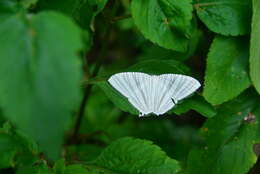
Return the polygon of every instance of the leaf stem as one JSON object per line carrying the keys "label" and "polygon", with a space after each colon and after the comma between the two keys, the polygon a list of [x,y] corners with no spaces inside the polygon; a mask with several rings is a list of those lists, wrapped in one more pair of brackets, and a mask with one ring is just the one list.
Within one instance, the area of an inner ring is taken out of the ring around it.
{"label": "leaf stem", "polygon": [[118,21],[126,19],[131,18],[131,15],[129,14],[127,15],[119,16],[115,17],[110,21],[113,23],[118,22]]}

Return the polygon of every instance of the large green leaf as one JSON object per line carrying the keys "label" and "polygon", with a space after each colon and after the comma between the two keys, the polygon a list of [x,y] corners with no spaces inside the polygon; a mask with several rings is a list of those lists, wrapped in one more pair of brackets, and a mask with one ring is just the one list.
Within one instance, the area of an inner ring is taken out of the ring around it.
{"label": "large green leaf", "polygon": [[205,80],[205,84],[203,94],[207,101],[213,104],[220,104],[233,98],[240,94],[244,90],[250,85],[250,81],[248,73],[248,48],[247,43],[248,43],[247,39],[243,38],[230,38],[219,36],[217,36],[214,40],[211,46],[210,51],[208,55]]}
{"label": "large green leaf", "polygon": [[49,156],[54,158],[58,156],[63,137],[63,133],[68,123],[71,112],[76,107],[79,100],[81,72],[80,62],[77,53],[82,47],[80,36],[80,31],[67,17],[51,12],[46,12],[27,18],[22,14],[17,14],[0,23],[0,41],[2,44],[0,48],[0,76],[1,80],[0,89],[0,102],[5,116],[26,133],[34,138],[39,143],[42,150],[48,153]]}
{"label": "large green leaf", "polygon": [[[126,71],[131,72],[142,72],[150,74],[162,74],[166,73],[181,74],[190,74],[189,68],[180,62],[172,60],[149,60],[147,61],[143,61],[136,64],[127,69]],[[98,81],[95,84],[99,86],[106,94],[113,103],[118,107],[124,111],[128,112],[135,115],[138,115],[138,111],[130,104],[127,98],[123,96],[117,91],[108,83],[106,79],[102,79],[104,80]]]}
{"label": "large green leaf", "polygon": [[218,149],[211,149],[206,146],[202,149],[198,150],[198,149],[191,151],[189,157],[189,161],[188,165],[192,167],[188,168],[189,174],[209,174],[207,173],[216,174],[244,174],[248,172],[251,167],[255,164],[257,158],[253,150],[254,140],[255,135],[256,131],[256,127],[255,124],[251,123],[240,128],[239,133],[236,134],[235,138],[228,143],[222,146]]}
{"label": "large green leaf", "polygon": [[97,170],[110,172],[114,174],[128,173],[131,174],[173,174],[177,173],[180,169],[179,163],[175,160],[168,157],[160,148],[149,141],[145,140],[129,138],[123,138],[116,141],[106,148],[97,159],[94,163],[95,166],[91,166]]}
{"label": "large green leaf", "polygon": [[190,0],[181,0],[183,1],[174,0],[168,1],[170,0],[133,0],[131,6],[131,10],[133,18],[135,23],[138,28],[146,38],[159,45],[165,48],[183,52],[187,50],[188,42],[187,35],[189,35],[191,25],[192,13],[192,6]]}
{"label": "large green leaf", "polygon": [[228,103],[224,104],[220,108],[217,116],[213,118],[207,120],[207,121],[202,128],[201,132],[205,139],[205,144],[203,147],[192,150],[189,156],[188,164],[188,168],[187,170],[189,174],[209,174],[207,173],[216,174],[244,174],[253,166],[257,159],[255,154],[253,151],[253,146],[255,142],[257,133],[257,125],[255,120],[248,121],[244,121],[246,116],[253,110],[257,103],[256,92],[248,90],[233,101]]}
{"label": "large green leaf", "polygon": [[254,85],[258,92],[259,94],[260,92],[260,50],[258,47],[258,46],[260,43],[260,4],[259,0],[253,0],[253,10],[252,29],[251,34],[250,53],[250,73],[252,81]]}
{"label": "large green leaf", "polygon": [[208,28],[214,32],[219,33],[225,35],[240,35],[249,33],[250,29],[251,13],[251,0],[228,0],[224,1],[222,0],[199,0],[197,4],[195,4],[196,9],[199,17],[205,24]]}

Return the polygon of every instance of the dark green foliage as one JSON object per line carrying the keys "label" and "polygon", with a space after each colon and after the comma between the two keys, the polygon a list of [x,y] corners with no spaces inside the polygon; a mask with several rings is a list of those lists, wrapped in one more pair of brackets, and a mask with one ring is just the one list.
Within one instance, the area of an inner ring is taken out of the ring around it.
{"label": "dark green foliage", "polygon": [[[248,174],[253,174],[250,170],[256,164],[258,156],[255,144],[260,143],[260,99],[259,95],[260,87],[260,22],[260,0],[177,0],[0,0],[0,174],[6,171],[18,174]],[[200,89],[192,95],[181,101],[165,115],[159,116],[138,117],[139,111],[120,93],[111,86],[107,81],[110,76],[119,72],[141,72],[158,75],[168,73],[183,74],[196,78],[202,85]]]}

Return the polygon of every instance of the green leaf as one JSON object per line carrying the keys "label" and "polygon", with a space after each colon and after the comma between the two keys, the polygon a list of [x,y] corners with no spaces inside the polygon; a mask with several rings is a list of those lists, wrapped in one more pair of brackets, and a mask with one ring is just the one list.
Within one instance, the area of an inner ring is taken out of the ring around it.
{"label": "green leaf", "polygon": [[21,0],[22,5],[27,8],[31,7],[31,6],[36,4],[38,0]]}
{"label": "green leaf", "polygon": [[126,71],[131,72],[142,72],[150,74],[158,74],[156,75],[167,73],[179,74],[183,74],[190,75],[190,69],[185,65],[181,62],[174,60],[160,60],[154,59],[156,60],[152,60],[142,61],[128,68]]}
{"label": "green leaf", "polygon": [[60,159],[62,160],[58,160],[55,164],[53,168],[53,173],[56,174],[64,174],[65,170],[66,170],[65,161],[64,159]]}
{"label": "green leaf", "polygon": [[8,135],[1,133],[0,134],[0,155],[1,153],[0,162],[0,169],[2,168],[6,168],[12,166],[14,166],[14,158],[17,152],[17,148],[18,148],[13,140],[13,138]]}
{"label": "green leaf", "polygon": [[253,84],[258,92],[259,94],[260,92],[260,51],[258,47],[258,46],[260,42],[260,2],[257,0],[253,0],[253,9],[252,28],[251,34],[250,53],[250,74]]}
{"label": "green leaf", "polygon": [[102,169],[112,173],[123,173],[140,174],[138,173],[145,174],[173,174],[177,173],[180,169],[179,163],[175,160],[168,157],[159,147],[155,145],[150,141],[130,138],[126,137],[127,138],[122,138],[116,141],[106,148],[98,158],[95,162],[95,166]]}
{"label": "green leaf", "polygon": [[3,168],[13,167],[16,165],[23,165],[32,164],[36,159],[37,149],[31,141],[26,137],[17,132],[13,131],[11,126],[9,123],[5,123],[1,129],[0,127],[0,155],[1,153],[0,160],[0,169]]}
{"label": "green leaf", "polygon": [[97,85],[104,91],[106,95],[117,107],[126,112],[128,112],[134,115],[138,115],[139,113],[140,112],[136,109],[135,109],[133,105],[129,103],[128,99],[121,94],[117,91],[106,81],[101,81],[95,84]]}
{"label": "green leaf", "polygon": [[256,155],[253,151],[254,140],[254,136],[256,132],[255,125],[251,124],[243,126],[236,135],[234,139],[225,145],[224,145],[218,150],[214,149],[210,149],[207,147],[201,150],[192,150],[189,157],[191,162],[187,165],[193,166],[189,170],[189,174],[198,174],[196,173],[205,174],[209,173],[214,174],[244,174],[248,172],[250,168],[254,165],[257,159]]}
{"label": "green leaf", "polygon": [[18,169],[19,170],[15,173],[18,174],[52,174],[49,170],[47,166],[45,164],[41,164],[37,166],[29,166]]}
{"label": "green leaf", "polygon": [[255,154],[253,151],[253,146],[255,142],[257,133],[257,125],[255,121],[244,121],[244,119],[255,107],[257,102],[260,102],[256,97],[256,92],[248,90],[237,98],[231,102],[224,104],[220,108],[217,115],[213,118],[208,119],[202,128],[201,132],[205,139],[206,143],[204,147],[198,148],[192,150],[189,156],[188,163],[188,168],[187,170],[189,174],[209,174],[207,173],[216,174],[244,174],[253,166],[257,159]]}
{"label": "green leaf", "polygon": [[[181,74],[190,74],[189,68],[180,62],[172,60],[149,60],[147,61],[143,61],[136,64],[127,69],[126,71],[131,72],[142,72],[150,74],[162,74],[166,73]],[[122,95],[117,91],[108,83],[106,79],[104,80],[95,82],[95,84],[99,86],[105,93],[110,100],[118,107],[122,110],[126,112],[128,112],[134,115],[138,115],[139,112],[130,104],[127,98]]]}
{"label": "green leaf", "polygon": [[225,37],[217,36],[214,40],[211,46],[210,51],[208,55],[205,80],[205,84],[203,94],[207,101],[213,104],[220,104],[233,98],[240,94],[243,91],[250,86],[250,81],[248,73],[248,48],[247,43],[248,43],[247,39],[243,38],[229,38]]}
{"label": "green leaf", "polygon": [[188,36],[191,28],[192,10],[191,0],[181,0],[183,1],[174,0],[168,1],[170,0],[133,0],[131,4],[131,10],[133,18],[135,23],[138,28],[146,38],[159,45],[165,48],[183,52],[187,50],[188,43],[187,34]]}
{"label": "green leaf", "polygon": [[[106,97],[100,88],[93,88],[91,94],[91,96],[89,96],[88,102],[85,109],[85,115],[84,115],[80,129],[80,132],[85,133],[87,132],[104,131],[115,122],[119,119],[118,118],[122,113],[119,109],[115,108],[113,104],[110,101],[107,96]],[[100,106],[102,106],[102,109],[100,109]],[[106,115],[105,117],[103,116]]]}
{"label": "green leaf", "polygon": [[67,166],[64,174],[90,174],[87,169],[85,169],[82,165],[76,164],[75,165],[71,165]]}
{"label": "green leaf", "polygon": [[192,109],[193,110],[194,110],[206,117],[210,118],[216,115],[217,112],[216,111],[214,107],[206,101],[205,100],[202,96],[198,95],[193,95],[195,96],[188,99],[189,100],[184,100],[183,103],[181,103],[174,108],[173,109],[171,112],[173,112],[178,115],[181,115]]}
{"label": "green leaf", "polygon": [[[66,150],[66,158],[68,161],[72,161],[75,160],[75,156],[77,160],[84,161],[93,161],[100,153],[103,149],[103,147],[99,145],[95,144],[87,144],[83,143],[78,145],[73,145],[67,146]],[[107,136],[104,136],[103,132],[101,133],[96,135],[95,138],[96,139],[101,139],[100,141],[104,140],[102,139],[103,137],[107,139],[106,140],[108,139]],[[95,132],[91,132],[88,134],[93,134],[97,133],[97,131]],[[107,131],[103,131],[107,133],[109,132]],[[103,117],[101,118],[104,118],[104,115],[102,115]],[[89,140],[85,139],[87,143],[87,141]],[[110,135],[109,138],[111,138]]]}
{"label": "green leaf", "polygon": [[250,32],[251,10],[251,0],[243,0],[245,1],[237,0],[230,0],[226,1],[220,0],[200,0],[195,6],[197,13],[199,17],[202,21],[211,31],[225,35],[230,35],[234,36],[239,35],[246,34]]}
{"label": "green leaf", "polygon": [[[260,132],[260,124],[259,126],[260,118],[260,106],[258,102],[258,105],[257,105],[252,113],[256,118],[256,120],[258,125],[257,132]],[[258,134],[257,133],[256,140],[258,142],[260,142],[260,135]]]}
{"label": "green leaf", "polygon": [[11,15],[18,10],[19,6],[17,2],[17,0],[1,0],[0,3],[0,13],[1,21],[10,15]]}
{"label": "green leaf", "polygon": [[0,50],[0,77],[2,82],[0,85],[0,103],[2,107],[4,115],[9,119],[23,131],[32,137],[39,143],[41,150],[47,153],[52,158],[57,158],[59,154],[63,138],[63,133],[69,123],[71,112],[78,104],[80,96],[81,65],[77,53],[82,47],[80,36],[80,30],[65,16],[51,12],[44,12],[27,18],[22,14],[17,14],[0,23],[0,41],[2,44]]}

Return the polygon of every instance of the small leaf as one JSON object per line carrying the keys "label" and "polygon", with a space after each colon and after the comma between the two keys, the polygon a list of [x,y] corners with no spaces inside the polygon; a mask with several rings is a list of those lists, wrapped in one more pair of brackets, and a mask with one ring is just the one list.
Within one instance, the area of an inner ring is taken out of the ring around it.
{"label": "small leaf", "polygon": [[1,129],[0,127],[0,155],[1,153],[0,160],[0,169],[3,168],[13,167],[17,164],[18,165],[30,165],[34,162],[36,161],[37,148],[33,147],[33,142],[32,142],[26,137],[18,133],[13,130],[10,124],[6,123],[5,123]]}
{"label": "small leaf", "polygon": [[171,112],[173,112],[178,115],[179,115],[183,114],[192,109],[198,112],[204,116],[210,118],[216,115],[217,112],[216,111],[214,107],[206,101],[205,100],[202,96],[197,95],[193,95],[195,96],[190,98],[186,100],[185,100],[174,108],[173,108]]}
{"label": "small leaf", "polygon": [[260,50],[258,46],[260,43],[260,4],[259,0],[253,0],[253,10],[252,29],[251,34],[250,53],[250,74],[253,84],[258,92],[259,94],[260,92]]}
{"label": "small leaf", "polygon": [[192,10],[191,0],[181,0],[183,1],[174,0],[168,1],[170,0],[133,0],[131,6],[132,15],[135,23],[138,28],[146,38],[159,45],[165,48],[183,52],[187,50],[188,40],[186,36],[190,34],[189,33],[191,28]]}
{"label": "small leaf", "polygon": [[210,51],[208,55],[205,80],[205,84],[203,94],[207,101],[213,104],[220,104],[233,98],[240,94],[244,90],[249,87],[250,83],[248,72],[248,53],[247,40],[243,38],[229,38],[225,37],[217,36],[214,40],[211,46]]}
{"label": "small leaf", "polygon": [[63,133],[67,127],[72,110],[76,107],[79,102],[80,96],[80,82],[82,73],[79,58],[76,53],[82,48],[79,28],[69,19],[63,15],[52,12],[44,12],[28,18],[22,13],[15,14],[7,19],[0,22],[0,42],[3,43],[0,48],[0,77],[2,82],[0,85],[0,104],[3,109],[3,114],[24,132],[34,138],[40,146],[41,150],[47,153],[49,157],[56,158],[58,157],[63,139]]}
{"label": "small leaf", "polygon": [[119,173],[123,173],[140,174],[138,173],[147,174],[173,174],[177,173],[180,169],[179,163],[175,160],[170,158],[157,146],[146,140],[136,139],[130,138],[122,138],[116,141],[106,148],[98,158],[95,162],[95,165],[104,169],[111,172],[121,174]]}
{"label": "small leaf", "polygon": [[251,0],[230,0],[226,1],[220,0],[200,0],[195,6],[199,17],[204,23],[208,28],[214,32],[219,33],[225,35],[230,35],[234,36],[239,35],[246,34],[250,32],[251,10]]}

